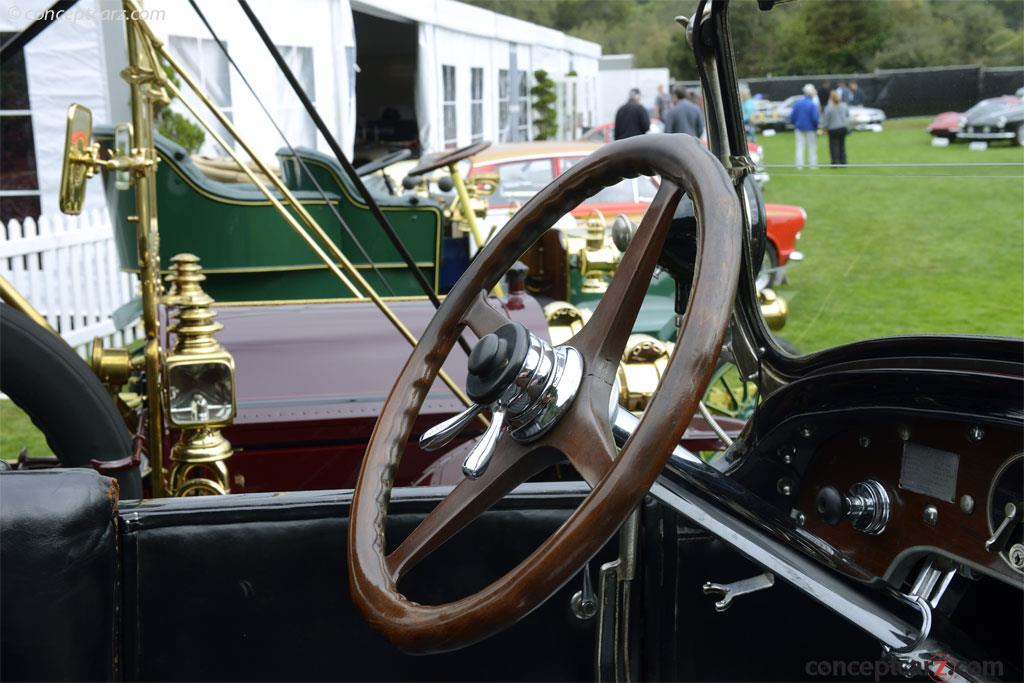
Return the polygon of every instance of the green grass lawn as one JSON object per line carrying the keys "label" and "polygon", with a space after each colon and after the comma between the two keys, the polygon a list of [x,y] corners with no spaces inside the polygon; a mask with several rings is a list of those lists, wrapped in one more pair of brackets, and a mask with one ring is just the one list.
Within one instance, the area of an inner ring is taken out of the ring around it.
{"label": "green grass lawn", "polygon": [[[785,132],[772,137],[758,136],[772,177],[765,189],[766,202],[800,205],[808,212],[808,222],[798,246],[807,259],[788,268],[789,283],[778,289],[790,305],[788,322],[781,334],[806,352],[869,337],[917,333],[955,333],[1024,336],[1024,165],[1024,149],[997,142],[985,151],[970,151],[964,142],[945,148],[932,147],[924,128],[929,118],[911,118],[888,121],[882,133],[854,133],[847,138],[849,164],[963,164],[950,167],[810,169],[775,167],[794,164],[794,134]],[[819,163],[828,163],[827,137],[818,138]],[[1012,166],[978,166],[993,163],[1016,163]]]}
{"label": "green grass lawn", "polygon": [[18,453],[23,447],[27,447],[29,455],[37,456],[53,454],[41,433],[36,429],[26,414],[10,400],[0,400],[0,458],[11,460],[17,459]]}

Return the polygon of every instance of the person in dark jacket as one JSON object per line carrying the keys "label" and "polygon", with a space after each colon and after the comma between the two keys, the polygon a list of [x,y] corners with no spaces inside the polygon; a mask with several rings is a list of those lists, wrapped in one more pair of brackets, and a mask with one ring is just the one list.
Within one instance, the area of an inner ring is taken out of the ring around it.
{"label": "person in dark jacket", "polygon": [[650,118],[646,109],[639,103],[640,97],[640,90],[634,87],[630,92],[628,101],[618,109],[615,117],[614,138],[618,140],[646,133],[650,127]]}
{"label": "person in dark jacket", "polygon": [[849,86],[851,97],[849,104],[854,105],[863,105],[864,101],[863,93],[860,90],[856,81],[850,81]]}
{"label": "person in dark jacket", "polygon": [[829,80],[824,80],[822,83],[817,95],[820,106],[820,110],[823,110],[828,103],[831,90],[832,90],[831,83]]}
{"label": "person in dark jacket", "polygon": [[703,115],[700,109],[688,99],[686,89],[681,86],[676,86],[673,91],[674,106],[669,110],[664,118],[664,133],[685,133],[700,138],[704,131]]}

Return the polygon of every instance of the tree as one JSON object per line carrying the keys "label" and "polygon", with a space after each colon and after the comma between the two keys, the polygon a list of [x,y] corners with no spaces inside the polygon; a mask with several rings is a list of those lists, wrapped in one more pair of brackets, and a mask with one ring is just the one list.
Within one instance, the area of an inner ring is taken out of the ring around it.
{"label": "tree", "polygon": [[[754,1],[732,1],[729,13],[738,75],[744,77],[863,72],[881,68],[933,66],[954,64],[1017,65],[1024,63],[1024,3],[1019,0],[807,0],[780,4],[768,12],[760,11]],[[685,80],[696,79],[696,64],[682,28],[672,20],[675,15],[696,8],[696,2],[681,6],[678,0],[481,0],[467,0],[473,4],[556,29],[600,44],[604,54],[633,53],[636,67],[669,67],[674,78]]]}
{"label": "tree", "polygon": [[[158,122],[157,132],[185,148],[190,153],[196,153],[205,141],[205,131],[198,125],[182,114],[171,109],[169,104],[154,106],[154,116]],[[180,88],[180,82],[176,73],[167,63],[161,63],[167,77],[175,86]]]}
{"label": "tree", "polygon": [[544,69],[534,71],[535,84],[530,90],[533,100],[533,109],[535,116],[534,123],[536,127],[535,139],[540,140],[554,139],[557,135],[557,119],[555,83]]}

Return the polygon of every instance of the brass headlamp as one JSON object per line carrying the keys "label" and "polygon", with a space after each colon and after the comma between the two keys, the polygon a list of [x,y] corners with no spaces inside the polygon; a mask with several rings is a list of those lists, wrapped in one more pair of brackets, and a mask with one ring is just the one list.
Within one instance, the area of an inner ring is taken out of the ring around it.
{"label": "brass headlamp", "polygon": [[174,272],[169,278],[173,281],[171,291],[164,299],[166,303],[175,307],[175,322],[171,329],[175,336],[175,344],[173,350],[166,359],[167,413],[171,426],[180,428],[195,427],[220,427],[231,423],[236,410],[234,358],[219,344],[213,335],[224,327],[214,320],[217,314],[211,308],[213,300],[199,285],[206,278],[201,272],[198,258],[191,254],[180,254],[171,258]]}
{"label": "brass headlamp", "polygon": [[591,294],[603,294],[608,288],[608,277],[614,275],[622,256],[622,254],[612,241],[607,229],[604,214],[595,208],[590,215],[582,222],[585,233],[584,237],[569,236],[568,241],[568,252],[576,256],[582,278],[581,292]]}
{"label": "brass headlamp", "polygon": [[235,370],[233,357],[218,343],[213,335],[224,327],[214,320],[216,314],[211,308],[213,300],[199,285],[205,279],[195,255],[179,254],[171,258],[173,271],[168,278],[171,286],[163,302],[175,308],[175,321],[170,330],[175,336],[175,346],[165,362],[166,412],[170,425],[181,429],[179,440],[171,450],[172,465],[168,479],[168,490],[172,496],[230,493],[230,482],[226,462],[233,452],[230,444],[218,429],[232,422],[236,411]]}

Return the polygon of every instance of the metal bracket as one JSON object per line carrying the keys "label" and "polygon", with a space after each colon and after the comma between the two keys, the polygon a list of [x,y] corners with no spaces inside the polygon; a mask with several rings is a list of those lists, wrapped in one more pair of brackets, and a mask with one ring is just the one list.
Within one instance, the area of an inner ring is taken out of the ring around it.
{"label": "metal bracket", "polygon": [[639,509],[632,512],[620,530],[620,551],[618,559],[602,565],[599,576],[599,594],[595,657],[595,678],[600,683],[611,681],[631,681],[630,652],[630,620],[631,585],[636,572],[637,549],[639,525]]}
{"label": "metal bracket", "polygon": [[744,155],[740,156],[729,156],[730,165],[729,163],[728,173],[733,180],[735,185],[739,186],[743,181],[744,178],[755,173],[756,169],[752,161],[749,157]]}
{"label": "metal bracket", "polygon": [[717,612],[724,612],[732,605],[732,601],[737,597],[769,588],[774,585],[774,576],[770,571],[747,579],[725,584],[706,582],[703,586],[703,594],[719,594],[722,598],[714,604]]}

